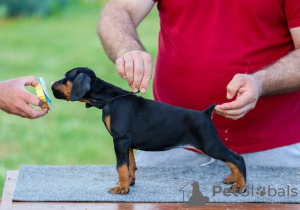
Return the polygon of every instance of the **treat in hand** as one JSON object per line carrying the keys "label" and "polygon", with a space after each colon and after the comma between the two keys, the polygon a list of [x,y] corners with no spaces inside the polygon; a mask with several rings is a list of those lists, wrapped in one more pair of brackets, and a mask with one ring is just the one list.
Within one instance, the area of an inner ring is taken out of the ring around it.
{"label": "treat in hand", "polygon": [[44,101],[45,105],[45,108],[47,108],[52,111],[52,104],[51,100],[49,96],[49,94],[46,87],[45,82],[43,78],[44,77],[39,77],[41,78],[37,78],[37,79],[39,83],[39,84],[35,86],[36,93],[39,98]]}

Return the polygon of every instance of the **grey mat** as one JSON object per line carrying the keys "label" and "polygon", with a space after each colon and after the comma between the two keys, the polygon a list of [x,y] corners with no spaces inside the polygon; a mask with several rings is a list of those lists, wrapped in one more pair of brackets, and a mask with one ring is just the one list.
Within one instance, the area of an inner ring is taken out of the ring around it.
{"label": "grey mat", "polygon": [[[97,202],[187,202],[192,193],[192,188],[191,184],[195,181],[199,182],[200,190],[203,195],[209,197],[209,202],[262,202],[271,203],[275,202],[288,203],[300,203],[300,179],[299,168],[269,167],[248,167],[248,183],[249,188],[247,192],[243,194],[235,194],[224,192],[224,189],[231,186],[222,183],[223,178],[231,173],[227,166],[208,165],[204,167],[199,166],[195,167],[139,167],[136,173],[136,184],[130,188],[129,194],[125,195],[112,195],[108,193],[109,189],[117,184],[117,174],[115,166],[20,166],[19,176],[13,197],[13,201],[54,201]],[[220,191],[221,189],[223,193],[216,193]],[[215,188],[215,195],[212,193]]]}

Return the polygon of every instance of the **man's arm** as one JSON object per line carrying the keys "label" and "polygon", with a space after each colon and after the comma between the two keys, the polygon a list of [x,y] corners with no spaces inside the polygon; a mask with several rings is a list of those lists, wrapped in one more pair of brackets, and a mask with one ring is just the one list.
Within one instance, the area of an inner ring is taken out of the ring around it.
{"label": "man's arm", "polygon": [[143,93],[147,90],[149,81],[150,81],[152,74],[153,63],[151,55],[145,52],[145,50],[138,37],[136,30],[137,26],[150,11],[154,4],[153,0],[109,0],[101,12],[98,28],[98,33],[105,51],[110,59],[115,62],[118,73],[123,79],[127,79],[129,85],[135,93],[139,90]]}
{"label": "man's arm", "polygon": [[250,75],[246,74],[236,74],[227,87],[227,98],[231,99],[236,96],[236,100],[216,106],[216,113],[220,114],[227,118],[236,120],[244,116],[248,112],[254,108],[259,97],[266,96],[289,93],[300,89],[300,27],[290,29],[290,30],[295,46],[295,50],[277,61],[273,64],[265,68]]}
{"label": "man's arm", "polygon": [[2,81],[0,83],[0,109],[8,113],[31,119],[34,119],[43,116],[48,112],[48,108],[37,110],[29,105],[29,104],[43,108],[45,103],[35,95],[32,94],[25,89],[25,86],[31,85],[33,87],[40,83],[32,76],[27,77],[22,77],[10,80]]}

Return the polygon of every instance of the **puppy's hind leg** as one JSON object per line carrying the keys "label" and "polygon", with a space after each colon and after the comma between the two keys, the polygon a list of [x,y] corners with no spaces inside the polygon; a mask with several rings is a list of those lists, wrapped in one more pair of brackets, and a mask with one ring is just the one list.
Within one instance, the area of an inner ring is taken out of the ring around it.
{"label": "puppy's hind leg", "polygon": [[236,189],[240,192],[244,192],[246,189],[246,167],[245,162],[243,157],[228,149],[218,137],[218,140],[212,142],[211,146],[204,146],[202,149],[203,153],[215,159],[221,160],[222,161],[227,165],[228,165],[231,171],[231,175],[228,177],[224,178],[224,183],[230,184],[237,183],[233,185],[232,184],[231,189]]}
{"label": "puppy's hind leg", "polygon": [[244,159],[243,157],[228,149],[229,150],[231,154],[226,160],[221,160],[227,165],[228,165],[231,171],[231,176],[227,177],[224,179],[224,183],[231,184],[232,184],[235,182],[237,184],[232,185],[231,188],[234,192],[234,188],[236,188],[240,191],[238,192],[244,192],[246,189],[246,168],[245,164]]}

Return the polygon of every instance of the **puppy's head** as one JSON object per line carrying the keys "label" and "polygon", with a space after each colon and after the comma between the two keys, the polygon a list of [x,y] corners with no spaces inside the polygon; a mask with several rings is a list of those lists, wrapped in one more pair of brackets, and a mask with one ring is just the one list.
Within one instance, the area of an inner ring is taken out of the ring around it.
{"label": "puppy's head", "polygon": [[63,79],[60,80],[53,83],[51,88],[56,99],[63,99],[69,101],[80,101],[89,103],[87,102],[89,101],[84,101],[83,97],[90,91],[90,84],[93,77],[96,77],[95,73],[90,69],[85,67],[81,67],[79,68],[75,68],[69,71],[65,74]]}

